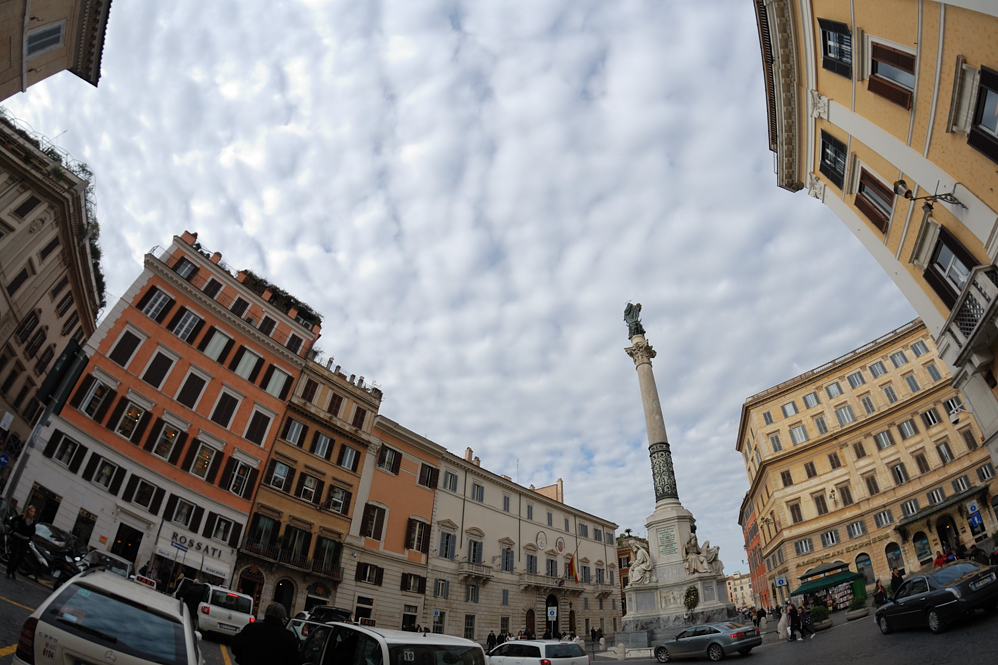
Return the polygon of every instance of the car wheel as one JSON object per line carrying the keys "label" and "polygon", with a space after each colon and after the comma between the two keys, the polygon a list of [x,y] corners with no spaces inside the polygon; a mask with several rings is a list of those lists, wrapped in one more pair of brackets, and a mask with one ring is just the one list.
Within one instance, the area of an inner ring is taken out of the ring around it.
{"label": "car wheel", "polygon": [[708,647],[707,654],[711,661],[719,661],[723,659],[725,655],[724,651],[720,644],[712,644]]}
{"label": "car wheel", "polygon": [[945,630],[944,624],[940,616],[934,608],[930,608],[928,612],[928,626],[932,633],[939,634]]}
{"label": "car wheel", "polygon": [[741,655],[746,656],[750,654],[752,649],[752,647],[746,647],[748,648],[743,648],[738,650],[738,651]]}
{"label": "car wheel", "polygon": [[668,651],[665,647],[659,646],[655,651],[655,656],[659,663],[665,663],[670,661],[670,655]]}
{"label": "car wheel", "polygon": [[878,625],[880,629],[883,634],[888,634],[892,632],[892,629],[889,624],[886,616],[881,616],[878,620]]}

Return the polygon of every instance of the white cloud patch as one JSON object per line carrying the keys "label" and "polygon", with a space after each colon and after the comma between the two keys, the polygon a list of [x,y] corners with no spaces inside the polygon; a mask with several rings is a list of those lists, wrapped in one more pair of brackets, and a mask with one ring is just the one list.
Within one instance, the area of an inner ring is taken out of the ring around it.
{"label": "white cloud patch", "polygon": [[486,468],[538,487],[564,477],[567,502],[641,533],[654,504],[642,408],[622,314],[626,300],[641,301],[683,502],[697,516],[701,536],[720,546],[728,571],[746,568],[736,513],[749,483],[733,444],[744,398],[827,361],[913,318],[913,310],[858,241],[819,202],[777,189],[768,145],[758,39],[750,4],[740,0],[689,3],[532,0],[503,2],[177,2],[118,4],[112,9],[98,90],[64,72],[8,101],[10,111],[51,137],[94,169],[111,303],[139,273],[143,252],[188,228],[232,265],[260,272],[325,315],[321,347],[350,373],[378,381],[386,393],[382,413],[460,454],[470,445]]}

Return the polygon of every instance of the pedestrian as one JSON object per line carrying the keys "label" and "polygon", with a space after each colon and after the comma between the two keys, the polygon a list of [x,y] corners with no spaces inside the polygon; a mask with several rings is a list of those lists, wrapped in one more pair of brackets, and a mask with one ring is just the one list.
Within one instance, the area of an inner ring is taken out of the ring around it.
{"label": "pedestrian", "polygon": [[754,607],[751,611],[751,617],[754,627],[758,629],[759,625],[759,618],[758,613]]}
{"label": "pedestrian", "polygon": [[791,602],[790,602],[787,609],[789,630],[789,641],[794,641],[794,636],[796,632],[798,634],[797,639],[799,641],[803,641],[803,638],[799,636],[800,630],[800,618],[796,606]]}
{"label": "pedestrian", "polygon": [[816,631],[812,628],[812,619],[810,613],[803,603],[801,603],[798,609],[798,613],[801,629],[801,637],[798,639],[802,640],[805,632],[810,633],[810,639],[813,639]]}
{"label": "pedestrian", "polygon": [[941,551],[937,551],[936,557],[933,563],[933,567],[936,568],[940,567],[946,563],[946,557]]}
{"label": "pedestrian", "polygon": [[596,642],[597,640],[596,631],[595,627],[591,627],[590,633],[592,642]]}
{"label": "pedestrian", "polygon": [[25,510],[24,514],[14,517],[11,523],[11,550],[6,574],[7,578],[12,580],[16,579],[15,573],[23,558],[29,542],[35,534],[35,508],[32,504]]}
{"label": "pedestrian", "polygon": [[903,581],[903,575],[896,566],[892,571],[891,582],[890,582],[892,594],[896,593]]}
{"label": "pedestrian", "polygon": [[235,656],[237,665],[299,665],[300,661],[298,639],[293,632],[285,629],[284,625],[287,615],[284,605],[273,601],[266,608],[263,621],[250,622],[233,638],[231,651]]}
{"label": "pedestrian", "polygon": [[490,632],[487,638],[487,648],[489,652],[494,649],[497,644],[497,638],[494,632],[494,630],[490,630]]}
{"label": "pedestrian", "polygon": [[180,597],[189,610],[189,615],[193,626],[197,628],[197,620],[200,603],[202,602],[206,587],[197,580],[185,587],[180,593]]}
{"label": "pedestrian", "polygon": [[874,602],[878,607],[886,603],[886,592],[879,579],[876,581],[876,585],[874,593]]}

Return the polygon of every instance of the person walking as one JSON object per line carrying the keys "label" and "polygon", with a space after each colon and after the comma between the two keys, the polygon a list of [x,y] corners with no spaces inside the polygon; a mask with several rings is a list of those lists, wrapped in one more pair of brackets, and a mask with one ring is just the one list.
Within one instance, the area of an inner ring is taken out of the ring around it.
{"label": "person walking", "polygon": [[11,552],[5,577],[12,580],[16,579],[16,572],[28,547],[28,543],[35,534],[35,506],[29,506],[22,515],[15,516],[11,523]]}
{"label": "person walking", "polygon": [[802,602],[798,608],[798,614],[801,630],[801,635],[800,639],[803,640],[803,636],[805,632],[809,633],[811,639],[813,639],[816,633],[812,625],[812,619],[809,611]]}
{"label": "person walking", "polygon": [[487,638],[487,649],[489,652],[494,649],[497,644],[497,638],[494,632],[494,630],[490,630],[490,632]]}
{"label": "person walking", "polygon": [[276,602],[272,602],[266,608],[263,621],[249,623],[233,638],[231,651],[236,657],[237,665],[300,665],[299,642],[295,634],[284,627],[287,614],[284,606]]}
{"label": "person walking", "polygon": [[803,641],[803,638],[799,636],[800,628],[800,618],[796,606],[790,601],[787,608],[789,631],[789,641],[793,642],[795,633],[798,634],[797,639],[799,641]]}
{"label": "person walking", "polygon": [[788,615],[784,612],[780,614],[777,627],[777,633],[780,639],[785,639],[788,637],[789,619]]}
{"label": "person walking", "polygon": [[767,613],[765,607],[761,607],[758,612],[758,626],[761,632],[764,632],[767,626],[766,617],[767,619]]}
{"label": "person walking", "polygon": [[896,593],[899,588],[903,582],[904,577],[900,571],[897,567],[893,568],[890,585],[892,594]]}

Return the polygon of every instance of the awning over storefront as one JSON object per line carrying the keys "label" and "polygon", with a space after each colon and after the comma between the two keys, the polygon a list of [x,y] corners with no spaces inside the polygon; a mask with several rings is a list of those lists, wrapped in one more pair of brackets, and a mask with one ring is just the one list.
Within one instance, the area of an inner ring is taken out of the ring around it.
{"label": "awning over storefront", "polygon": [[[229,548],[213,548],[202,540],[196,541],[183,536],[175,540],[164,534],[157,543],[156,554],[170,561],[175,561],[180,564],[192,567],[222,578],[228,581],[232,568],[232,562],[225,555],[229,554]],[[212,554],[221,554],[222,556],[212,556]]]}
{"label": "awning over storefront", "polygon": [[927,507],[911,515],[900,520],[895,527],[895,530],[928,517],[935,513],[943,510],[961,502],[968,500],[976,496],[987,492],[988,488],[985,484],[960,493],[933,505]]}
{"label": "awning over storefront", "polygon": [[790,595],[801,595],[807,593],[812,593],[834,587],[853,580],[863,578],[863,574],[852,572],[843,572],[813,580],[801,585],[798,589],[794,590]]}

